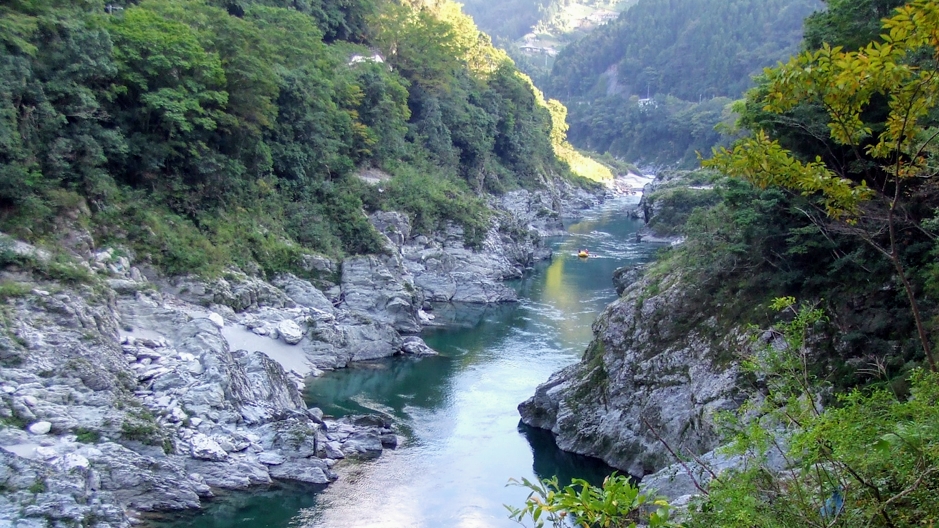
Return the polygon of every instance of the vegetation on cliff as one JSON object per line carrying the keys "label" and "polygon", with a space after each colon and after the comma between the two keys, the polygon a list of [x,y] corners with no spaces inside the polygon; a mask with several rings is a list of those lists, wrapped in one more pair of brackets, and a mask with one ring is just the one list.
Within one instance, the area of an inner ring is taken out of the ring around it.
{"label": "vegetation on cliff", "polygon": [[[870,18],[898,5],[894,2],[832,2],[828,12],[809,19],[805,52],[766,73],[739,107],[743,138],[731,149],[719,149],[706,165],[723,175],[713,177],[718,204],[698,207],[663,192],[656,207],[692,208],[680,230],[686,242],[666,253],[648,272],[645,281],[678,277],[687,285],[685,301],[729,324],[755,323],[771,345],[748,353],[729,349],[728,358],[746,364],[752,391],[761,395],[726,421],[732,453],[749,457],[746,464],[713,477],[685,519],[686,526],[918,526],[935,524],[939,501],[935,364],[933,351],[939,307],[935,303],[937,232],[936,154],[939,46],[939,9],[933,1],[917,0],[890,12],[878,34],[862,34],[873,26]],[[774,449],[784,460],[773,463],[766,456]]]}
{"label": "vegetation on cliff", "polygon": [[[381,241],[362,213],[391,207],[409,213],[422,230],[449,219],[463,225],[468,243],[478,243],[488,227],[488,213],[480,193],[541,186],[551,179],[570,175],[569,163],[585,163],[564,145],[563,106],[548,102],[453,2],[321,2],[190,0],[149,0],[129,2],[18,0],[0,7],[0,230],[31,241],[52,240],[61,234],[62,220],[79,221],[101,241],[120,240],[168,272],[213,272],[228,264],[256,262],[268,270],[294,267],[306,251],[336,255],[381,252]],[[377,168],[385,183],[368,186],[354,173]],[[609,171],[594,164],[593,177],[609,177]]]}

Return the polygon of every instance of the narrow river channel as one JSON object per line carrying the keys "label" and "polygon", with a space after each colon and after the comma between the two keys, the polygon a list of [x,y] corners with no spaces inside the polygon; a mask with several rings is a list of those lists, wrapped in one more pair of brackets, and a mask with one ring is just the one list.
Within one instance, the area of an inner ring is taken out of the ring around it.
{"label": "narrow river channel", "polygon": [[[237,493],[214,500],[200,515],[170,524],[175,528],[247,528],[296,526],[307,528],[488,527],[518,526],[508,519],[504,504],[521,505],[528,493],[517,487],[505,487],[509,478],[559,476],[564,481],[576,476],[598,483],[611,469],[595,460],[559,452],[549,434],[520,427],[516,405],[533,393],[535,387],[557,370],[578,360],[592,337],[591,325],[604,306],[616,298],[610,276],[617,267],[647,261],[657,246],[635,243],[634,234],[642,225],[625,214],[639,197],[620,197],[586,213],[584,218],[568,226],[569,235],[551,241],[556,255],[517,285],[521,303],[491,307],[462,307],[454,310],[436,309],[437,318],[451,323],[447,328],[425,332],[423,337],[441,356],[425,358],[395,358],[331,372],[308,383],[305,399],[332,415],[378,411],[392,416],[406,439],[401,447],[372,461],[341,464],[335,468],[342,478],[324,490],[290,487],[255,493]],[[578,248],[589,248],[590,259],[577,258]]]}

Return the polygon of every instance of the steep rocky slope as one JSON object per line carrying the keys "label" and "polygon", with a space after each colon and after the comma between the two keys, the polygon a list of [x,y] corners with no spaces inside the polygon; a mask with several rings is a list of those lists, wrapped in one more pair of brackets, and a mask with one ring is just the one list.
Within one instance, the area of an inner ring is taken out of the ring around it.
{"label": "steep rocky slope", "polygon": [[17,526],[126,526],[143,512],[193,509],[220,489],[244,489],[281,479],[323,485],[337,477],[331,468],[343,458],[376,457],[399,442],[392,423],[378,415],[334,419],[305,404],[299,392],[303,376],[355,362],[398,354],[434,354],[415,333],[433,321],[430,301],[501,302],[514,300],[514,292],[500,281],[521,275],[534,261],[549,256],[540,239],[560,228],[561,203],[581,208],[599,197],[568,188],[562,193],[517,191],[492,201],[498,212],[480,251],[464,248],[459,227],[429,237],[412,235],[405,215],[379,212],[370,219],[387,238],[385,254],[350,258],[341,263],[311,258],[306,263],[310,280],[286,274],[265,280],[257,274],[232,269],[219,278],[162,277],[121,249],[97,249],[91,236],[74,225],[61,235],[66,247],[44,249],[0,237],[4,262],[0,275],[0,483],[0,524],[18,522]]}
{"label": "steep rocky slope", "polygon": [[[523,423],[552,431],[560,449],[597,457],[615,467],[640,477],[657,471],[675,461],[668,450],[699,455],[715,448],[719,439],[712,420],[714,412],[736,408],[749,396],[741,390],[741,373],[734,358],[751,343],[742,323],[725,319],[720,308],[708,305],[708,294],[685,275],[673,259],[642,267],[616,270],[612,279],[620,298],[608,306],[593,325],[594,337],[580,362],[558,372],[537,389],[533,397],[518,406]],[[718,200],[706,172],[665,171],[644,187],[640,208],[647,225],[641,232],[644,240],[680,243],[682,226],[694,208],[711,205]]]}
{"label": "steep rocky slope", "polygon": [[676,451],[700,454],[715,448],[718,440],[711,418],[715,411],[736,408],[745,397],[738,388],[739,369],[727,359],[729,352],[742,346],[746,341],[738,330],[718,339],[713,338],[721,323],[716,316],[697,312],[685,302],[686,293],[678,275],[646,276],[626,287],[621,298],[610,305],[599,317],[593,328],[595,337],[580,362],[557,373],[537,389],[534,396],[518,406],[524,423],[553,431],[560,449],[602,458],[608,464],[637,476],[655,472],[671,462],[666,444]]}

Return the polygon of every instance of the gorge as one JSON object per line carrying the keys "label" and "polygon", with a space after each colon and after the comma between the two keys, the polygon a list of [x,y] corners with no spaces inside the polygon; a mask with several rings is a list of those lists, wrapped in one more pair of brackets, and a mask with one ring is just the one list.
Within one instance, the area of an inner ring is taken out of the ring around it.
{"label": "gorge", "polygon": [[[923,526],[939,520],[939,375],[933,349],[939,314],[939,193],[936,189],[939,6],[931,0],[731,0],[639,0],[613,4],[619,17],[570,41],[547,72],[548,61],[513,61],[450,0],[78,0],[16,0],[0,4],[0,524],[19,528],[161,526],[506,526],[530,513],[532,523],[615,525],[640,519],[654,527]],[[637,198],[637,163],[656,176]],[[519,2],[524,10],[513,27],[537,14],[535,2]],[[588,1],[567,11],[603,10],[603,2]],[[614,469],[634,479],[607,478]]]}

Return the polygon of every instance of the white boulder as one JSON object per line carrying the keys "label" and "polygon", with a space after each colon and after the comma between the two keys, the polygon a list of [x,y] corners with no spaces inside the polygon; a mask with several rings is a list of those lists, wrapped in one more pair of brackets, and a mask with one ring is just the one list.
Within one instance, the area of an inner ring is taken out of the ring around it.
{"label": "white boulder", "polygon": [[49,421],[40,421],[29,425],[28,430],[31,434],[38,435],[44,435],[49,433],[51,429],[52,425]]}
{"label": "white boulder", "polygon": [[289,319],[280,322],[277,327],[278,332],[285,342],[289,344],[296,344],[300,342],[304,336],[304,332],[301,328],[295,321]]}
{"label": "white boulder", "polygon": [[191,453],[194,458],[206,460],[218,461],[225,460],[228,456],[227,452],[214,440],[202,433],[197,433],[190,439]]}

